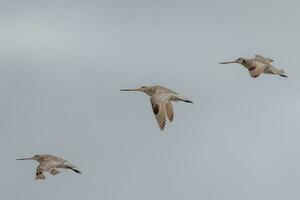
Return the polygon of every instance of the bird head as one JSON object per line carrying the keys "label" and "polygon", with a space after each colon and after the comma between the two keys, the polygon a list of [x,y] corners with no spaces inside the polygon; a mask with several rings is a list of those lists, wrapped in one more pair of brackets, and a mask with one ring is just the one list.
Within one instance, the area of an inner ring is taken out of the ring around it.
{"label": "bird head", "polygon": [[28,158],[22,158],[16,160],[35,160],[39,162],[42,158],[42,155],[38,154],[36,155],[32,156],[34,157]]}
{"label": "bird head", "polygon": [[241,57],[237,59],[236,60],[224,62],[220,62],[219,64],[225,64],[238,63],[244,65],[242,64],[246,64],[247,60],[246,58]]}
{"label": "bird head", "polygon": [[138,91],[143,92],[151,96],[154,92],[153,87],[149,86],[142,86],[142,87],[134,89],[122,89],[119,91]]}

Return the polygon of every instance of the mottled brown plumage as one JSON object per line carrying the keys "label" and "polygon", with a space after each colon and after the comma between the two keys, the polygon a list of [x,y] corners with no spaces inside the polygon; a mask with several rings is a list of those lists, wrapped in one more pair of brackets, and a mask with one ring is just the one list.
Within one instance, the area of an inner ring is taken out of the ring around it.
{"label": "mottled brown plumage", "polygon": [[81,172],[80,171],[76,169],[76,167],[67,161],[63,159],[49,154],[45,154],[41,155],[38,154],[31,158],[27,158],[17,159],[18,160],[35,160],[40,163],[37,168],[36,171],[35,179],[38,180],[44,179],[46,178],[44,174],[44,172],[48,172],[52,174],[52,175],[56,175],[60,173],[61,172],[57,170],[58,168],[65,169],[70,169],[79,174],[81,174]]}
{"label": "mottled brown plumage", "polygon": [[166,123],[166,119],[168,118],[170,122],[172,122],[174,118],[174,113],[173,108],[172,101],[182,101],[190,103],[193,103],[190,100],[180,96],[175,92],[165,87],[161,86],[145,86],[135,89],[124,89],[120,91],[140,91],[145,93],[149,95],[152,108],[154,114],[157,122],[162,132],[162,130],[164,130]]}
{"label": "mottled brown plumage", "polygon": [[288,78],[287,77],[284,73],[285,73],[284,70],[276,68],[271,65],[272,59],[264,57],[259,55],[255,55],[255,58],[248,59],[244,58],[238,58],[237,60],[228,62],[222,62],[219,64],[224,64],[237,63],[242,65],[246,68],[247,68],[252,78],[256,78],[262,74],[262,73],[269,74],[277,75]]}

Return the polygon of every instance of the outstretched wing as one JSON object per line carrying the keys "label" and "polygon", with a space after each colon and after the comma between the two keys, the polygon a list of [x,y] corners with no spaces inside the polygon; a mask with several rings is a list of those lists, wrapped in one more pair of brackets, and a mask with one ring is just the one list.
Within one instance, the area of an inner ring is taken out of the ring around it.
{"label": "outstretched wing", "polygon": [[48,171],[50,170],[46,167],[40,164],[37,168],[36,170],[35,179],[35,180],[39,180],[46,179],[46,178],[43,172]]}
{"label": "outstretched wing", "polygon": [[54,176],[60,173],[61,172],[56,169],[53,169],[49,172]]}
{"label": "outstretched wing", "polygon": [[262,55],[255,55],[255,59],[260,60],[260,61],[265,63],[269,65],[271,64],[272,61],[273,63],[273,59],[261,56]]}
{"label": "outstretched wing", "polygon": [[264,69],[264,67],[260,66],[256,66],[258,67],[251,67],[248,69],[250,74],[252,78],[256,78],[260,76]]}
{"label": "outstretched wing", "polygon": [[278,69],[274,67],[270,66],[271,67],[266,67],[263,72],[267,74],[275,74],[286,77],[286,75],[284,75],[285,71],[281,69]]}
{"label": "outstretched wing", "polygon": [[170,122],[172,122],[174,118],[174,114],[172,102],[170,101],[168,101],[166,105],[167,116]]}
{"label": "outstretched wing", "polygon": [[55,175],[59,173],[59,171],[55,169],[59,164],[60,163],[48,161],[45,161],[43,162],[39,165],[38,166],[36,171],[35,180],[45,179],[46,178],[44,174],[44,172],[49,172],[53,175]]}
{"label": "outstretched wing", "polygon": [[37,167],[37,168],[35,176],[35,180],[37,180],[46,179],[46,178],[43,172],[44,172],[44,171],[40,165]]}
{"label": "outstretched wing", "polygon": [[161,130],[161,131],[165,128],[167,112],[166,106],[168,102],[172,95],[172,93],[157,93],[159,94],[154,94],[150,99],[153,111],[155,115],[156,120]]}
{"label": "outstretched wing", "polygon": [[252,65],[248,67],[249,72],[252,78],[256,78],[260,76],[264,71],[264,69],[272,65],[266,64],[266,63],[259,60],[252,60],[252,61],[250,64]]}

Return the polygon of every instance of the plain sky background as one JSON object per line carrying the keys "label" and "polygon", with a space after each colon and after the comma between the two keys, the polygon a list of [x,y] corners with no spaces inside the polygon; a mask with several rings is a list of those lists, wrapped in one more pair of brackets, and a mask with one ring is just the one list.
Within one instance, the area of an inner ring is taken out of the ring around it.
{"label": "plain sky background", "polygon": [[[80,1],[2,1],[0,5],[0,154],[1,161],[0,180],[0,198],[10,200],[51,200],[55,199],[151,200],[155,199],[174,200],[254,200],[300,200],[300,134],[299,130],[300,108],[300,79],[299,60],[300,50],[299,1],[272,0],[251,0],[243,1],[225,0],[189,1],[185,0],[153,1],[132,0]],[[194,101],[193,105],[179,102],[175,104],[175,121],[168,124],[162,136],[154,118],[148,97],[144,94],[119,92],[120,88],[131,88],[158,84],[163,85]],[[78,175],[69,170],[54,177],[48,174],[45,181],[35,181],[34,176],[37,165],[35,161],[16,161],[15,158],[31,156],[38,153],[49,153],[65,158],[76,165],[84,174]],[[253,80],[244,68],[238,65],[219,65],[218,62],[231,60],[241,56],[251,57],[255,54],[261,54],[274,59],[274,65],[284,69],[290,78],[266,75]]]}

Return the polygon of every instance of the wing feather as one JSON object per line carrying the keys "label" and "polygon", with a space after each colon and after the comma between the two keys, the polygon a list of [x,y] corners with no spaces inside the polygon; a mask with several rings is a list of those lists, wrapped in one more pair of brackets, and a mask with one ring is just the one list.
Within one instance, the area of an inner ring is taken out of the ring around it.
{"label": "wing feather", "polygon": [[49,172],[54,176],[60,173],[61,172],[56,169],[53,169]]}
{"label": "wing feather", "polygon": [[260,76],[264,69],[263,67],[253,67],[248,69],[250,74],[252,78],[256,78]]}
{"label": "wing feather", "polygon": [[40,164],[37,168],[36,170],[35,179],[35,180],[39,180],[46,179],[46,178],[43,172],[48,170],[44,167],[44,166]]}
{"label": "wing feather", "polygon": [[170,122],[172,122],[174,118],[174,114],[172,102],[170,101],[168,101],[166,105],[166,109],[168,118]]}
{"label": "wing feather", "polygon": [[165,93],[161,94],[157,93],[159,94],[154,94],[150,99],[153,111],[155,115],[156,120],[161,131],[164,130],[166,122],[167,115],[166,106],[168,102],[172,95],[171,93]]}
{"label": "wing feather", "polygon": [[45,161],[43,162],[39,165],[38,166],[36,170],[36,174],[35,179],[37,180],[44,179],[46,178],[44,174],[44,172],[49,172],[53,175],[55,175],[59,173],[59,171],[55,169],[60,163],[48,161]]}
{"label": "wing feather", "polygon": [[255,59],[259,60],[269,65],[271,64],[272,61],[273,63],[273,59],[269,58],[259,55],[255,55]]}

